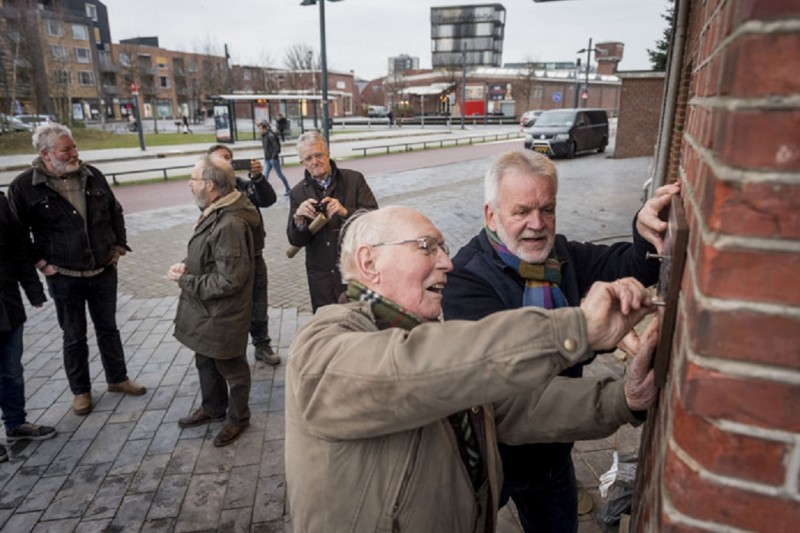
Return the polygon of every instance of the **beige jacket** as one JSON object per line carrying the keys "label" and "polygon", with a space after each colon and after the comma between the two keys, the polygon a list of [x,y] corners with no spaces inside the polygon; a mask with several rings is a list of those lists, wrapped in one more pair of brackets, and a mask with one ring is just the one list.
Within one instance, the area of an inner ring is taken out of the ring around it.
{"label": "beige jacket", "polygon": [[[583,316],[578,308],[565,308],[549,312],[532,307],[494,314],[478,322],[454,321],[421,325],[410,331],[395,328],[378,331],[369,305],[360,302],[323,307],[298,333],[289,354],[286,378],[286,477],[295,532],[493,532],[502,473],[496,444],[498,436],[507,443],[598,438],[612,433],[622,423],[636,421],[625,403],[621,383],[602,379],[553,379],[560,371],[590,357]],[[483,414],[484,430],[479,437],[489,480],[476,493],[458,451],[456,438],[446,416],[473,407]]]}

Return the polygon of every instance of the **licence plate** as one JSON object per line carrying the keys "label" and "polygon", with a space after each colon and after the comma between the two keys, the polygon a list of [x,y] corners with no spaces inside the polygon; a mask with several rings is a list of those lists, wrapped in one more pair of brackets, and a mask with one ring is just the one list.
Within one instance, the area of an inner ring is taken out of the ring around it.
{"label": "licence plate", "polygon": [[533,147],[535,151],[545,154],[549,154],[549,149],[547,146],[543,145],[537,145]]}

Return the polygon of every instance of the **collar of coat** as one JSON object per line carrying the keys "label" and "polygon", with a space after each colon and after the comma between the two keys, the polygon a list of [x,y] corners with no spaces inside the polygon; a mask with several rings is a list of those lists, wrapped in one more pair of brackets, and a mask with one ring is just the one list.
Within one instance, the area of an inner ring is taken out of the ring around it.
{"label": "collar of coat", "polygon": [[243,194],[237,190],[235,190],[224,196],[219,198],[204,209],[195,227],[196,228],[210,215],[215,211],[225,208],[235,203]]}
{"label": "collar of coat", "polygon": [[[46,183],[48,177],[56,177],[49,171],[40,157],[36,157],[31,164],[34,170],[32,178],[32,184],[34,186]],[[77,171],[69,174],[83,178],[84,177],[88,177],[91,173],[84,162],[80,160],[80,165]]]}

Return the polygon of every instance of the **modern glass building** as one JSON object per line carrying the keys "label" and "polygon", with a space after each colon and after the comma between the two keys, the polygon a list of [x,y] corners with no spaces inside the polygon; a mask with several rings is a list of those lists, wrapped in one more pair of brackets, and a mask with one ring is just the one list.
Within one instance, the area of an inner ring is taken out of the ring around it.
{"label": "modern glass building", "polygon": [[438,7],[431,8],[432,65],[434,69],[466,65],[471,67],[478,66],[489,66],[500,67],[502,63],[502,53],[506,10],[501,4],[483,4],[479,5]]}

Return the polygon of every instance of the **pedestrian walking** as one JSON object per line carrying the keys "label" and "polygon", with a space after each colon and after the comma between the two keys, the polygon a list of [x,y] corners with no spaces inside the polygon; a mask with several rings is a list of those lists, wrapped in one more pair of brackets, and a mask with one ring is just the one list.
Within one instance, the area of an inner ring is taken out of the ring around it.
{"label": "pedestrian walking", "polygon": [[271,170],[274,168],[278,177],[285,187],[285,196],[289,196],[291,189],[287,179],[282,171],[280,159],[281,146],[280,141],[277,136],[272,130],[269,122],[265,121],[258,122],[258,130],[261,136],[262,146],[264,153],[264,174],[268,180]]}

